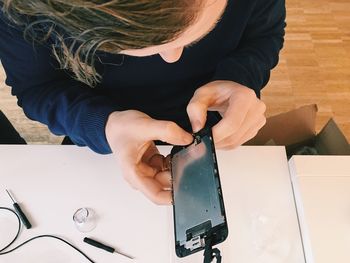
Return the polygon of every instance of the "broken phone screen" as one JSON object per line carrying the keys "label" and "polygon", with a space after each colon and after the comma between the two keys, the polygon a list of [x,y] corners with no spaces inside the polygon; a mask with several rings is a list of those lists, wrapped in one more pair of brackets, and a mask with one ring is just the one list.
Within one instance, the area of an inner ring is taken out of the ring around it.
{"label": "broken phone screen", "polygon": [[176,253],[180,258],[204,249],[206,241],[210,238],[213,246],[225,240],[228,234],[226,218],[216,158],[213,140],[210,130],[205,130],[195,135],[194,143],[187,147],[179,150],[173,154],[171,162],[171,169],[173,184],[174,214],[176,246]]}

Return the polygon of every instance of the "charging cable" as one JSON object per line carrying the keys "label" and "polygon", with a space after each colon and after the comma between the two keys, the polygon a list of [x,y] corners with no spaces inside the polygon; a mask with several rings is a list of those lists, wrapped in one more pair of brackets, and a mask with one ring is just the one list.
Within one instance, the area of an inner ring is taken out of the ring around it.
{"label": "charging cable", "polygon": [[78,248],[69,242],[60,237],[53,235],[39,235],[29,239],[15,247],[11,249],[7,250],[10,246],[12,246],[14,242],[18,239],[20,231],[22,226],[20,218],[18,214],[13,210],[9,208],[5,207],[0,207],[0,210],[12,212],[11,213],[17,218],[18,222],[18,229],[16,234],[12,241],[3,248],[0,248],[0,256],[3,255],[8,254],[18,249],[24,245],[34,240],[42,238],[50,238],[58,240],[66,244],[78,252],[83,256],[90,262],[92,263],[96,263],[83,252]]}

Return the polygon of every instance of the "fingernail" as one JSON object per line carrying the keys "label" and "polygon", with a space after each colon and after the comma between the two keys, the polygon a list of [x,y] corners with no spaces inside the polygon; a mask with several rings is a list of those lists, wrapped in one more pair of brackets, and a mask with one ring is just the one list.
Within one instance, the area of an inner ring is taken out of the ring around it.
{"label": "fingernail", "polygon": [[194,133],[198,132],[202,127],[202,126],[201,122],[197,120],[198,121],[194,121],[192,124],[192,128]]}

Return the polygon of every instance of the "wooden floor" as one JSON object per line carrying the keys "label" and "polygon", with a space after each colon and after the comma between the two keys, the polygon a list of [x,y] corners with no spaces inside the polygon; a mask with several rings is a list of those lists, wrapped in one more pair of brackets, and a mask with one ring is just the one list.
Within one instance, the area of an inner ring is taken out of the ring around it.
{"label": "wooden floor", "polygon": [[285,46],[281,54],[280,62],[277,68],[273,71],[271,81],[264,90],[262,98],[266,103],[268,116],[295,108],[306,104],[317,103],[319,110],[317,125],[318,131],[330,117],[334,117],[350,143],[350,0],[287,0],[287,30]]}
{"label": "wooden floor", "polygon": [[[350,0],[287,0],[287,30],[285,46],[281,54],[279,66],[273,71],[270,82],[263,92],[262,98],[267,105],[267,116],[287,111],[306,104],[317,103],[319,110],[317,125],[318,131],[330,117],[334,117],[350,143]],[[4,86],[4,73],[0,71],[0,109],[4,111],[29,143],[58,143],[61,139],[50,134],[45,127],[34,122],[28,121],[17,106],[15,99],[9,95],[9,89]]]}

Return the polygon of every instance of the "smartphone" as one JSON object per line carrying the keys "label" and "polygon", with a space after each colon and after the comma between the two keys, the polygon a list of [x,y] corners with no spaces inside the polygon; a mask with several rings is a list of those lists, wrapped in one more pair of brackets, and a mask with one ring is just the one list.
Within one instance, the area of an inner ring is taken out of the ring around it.
{"label": "smartphone", "polygon": [[206,128],[195,134],[194,135],[194,141],[191,145],[184,147],[174,147],[171,154],[171,170],[173,193],[173,206],[175,241],[175,249],[178,257],[184,257],[202,250],[205,248],[206,242],[211,241],[211,247],[222,242],[228,237],[228,230],[224,204],[214,143],[212,133],[210,128]]}

